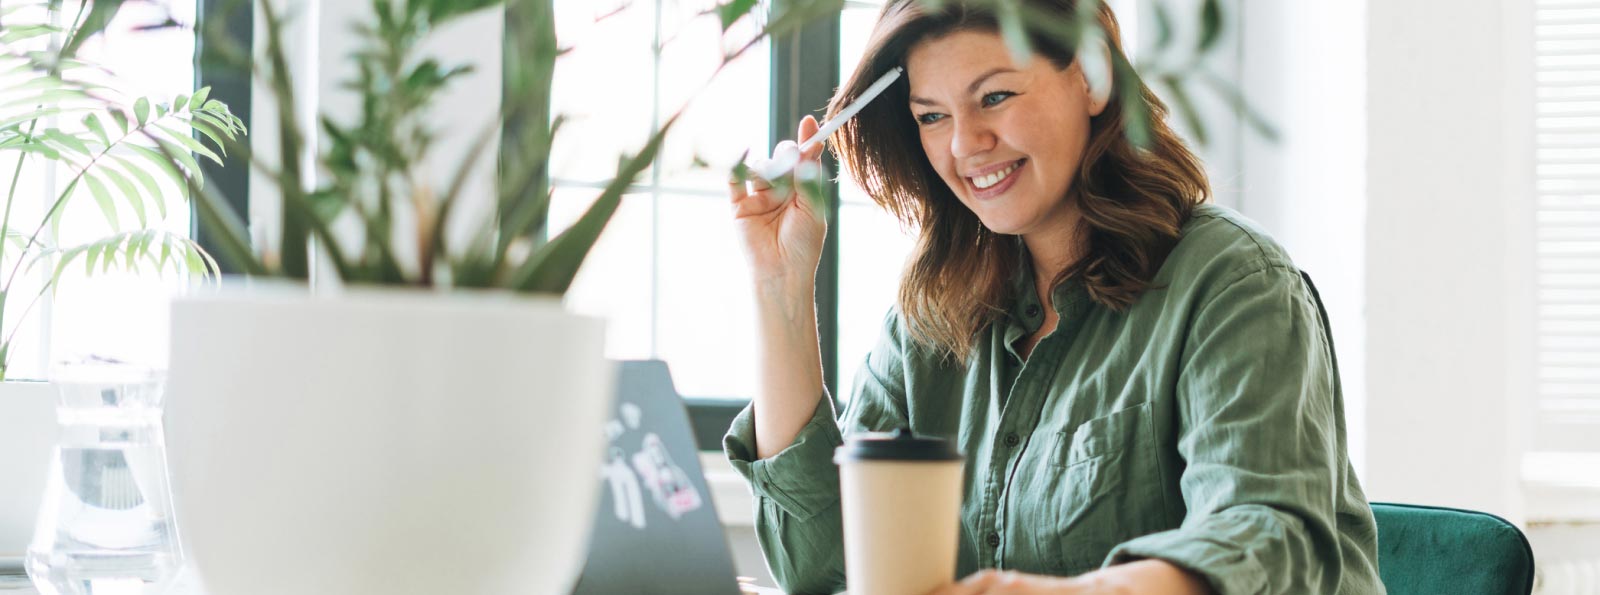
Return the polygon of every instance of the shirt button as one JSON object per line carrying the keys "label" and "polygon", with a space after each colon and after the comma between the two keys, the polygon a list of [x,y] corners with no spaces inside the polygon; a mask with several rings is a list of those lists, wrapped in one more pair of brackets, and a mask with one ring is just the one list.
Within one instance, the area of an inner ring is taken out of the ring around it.
{"label": "shirt button", "polygon": [[999,547],[1000,543],[1000,535],[996,532],[990,532],[987,537],[987,542],[990,547]]}
{"label": "shirt button", "polygon": [[1026,316],[1030,317],[1034,317],[1039,315],[1040,310],[1039,306],[1035,305],[1028,305],[1025,311]]}
{"label": "shirt button", "polygon": [[1016,447],[1020,443],[1020,439],[1016,433],[1009,433],[1005,438],[1005,445],[1008,447]]}

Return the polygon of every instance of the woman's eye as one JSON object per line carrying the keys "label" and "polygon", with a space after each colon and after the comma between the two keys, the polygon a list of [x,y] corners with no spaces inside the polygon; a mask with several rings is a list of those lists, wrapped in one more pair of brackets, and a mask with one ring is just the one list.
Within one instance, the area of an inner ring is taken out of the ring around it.
{"label": "woman's eye", "polygon": [[1012,96],[1016,94],[1008,91],[999,91],[984,95],[982,99],[982,103],[984,107],[991,107],[1000,103]]}
{"label": "woman's eye", "polygon": [[943,114],[935,113],[924,113],[916,117],[917,122],[921,125],[927,125],[932,124],[943,118]]}

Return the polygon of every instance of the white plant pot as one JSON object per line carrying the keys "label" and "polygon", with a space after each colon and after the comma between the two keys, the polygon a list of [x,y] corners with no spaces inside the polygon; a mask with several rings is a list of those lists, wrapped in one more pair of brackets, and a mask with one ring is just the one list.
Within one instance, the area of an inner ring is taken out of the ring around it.
{"label": "white plant pot", "polygon": [[582,564],[596,498],[604,421],[611,407],[614,368],[603,356],[603,322],[569,314],[556,301],[493,293],[361,289],[332,297],[257,288],[177,301],[173,307],[167,429],[175,500],[186,551],[210,593],[233,595],[565,594],[570,591]]}

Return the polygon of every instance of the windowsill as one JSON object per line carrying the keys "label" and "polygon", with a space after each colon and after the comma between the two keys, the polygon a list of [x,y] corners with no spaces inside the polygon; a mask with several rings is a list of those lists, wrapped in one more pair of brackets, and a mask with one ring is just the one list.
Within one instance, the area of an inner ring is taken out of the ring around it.
{"label": "windowsill", "polygon": [[728,527],[743,528],[753,527],[754,517],[754,502],[746,481],[732,467],[721,451],[702,451],[700,455],[702,468],[705,474],[713,503],[723,524]]}
{"label": "windowsill", "polygon": [[1560,453],[1539,452],[1523,455],[1523,472],[1526,518],[1529,524],[1577,524],[1600,523],[1600,453]]}

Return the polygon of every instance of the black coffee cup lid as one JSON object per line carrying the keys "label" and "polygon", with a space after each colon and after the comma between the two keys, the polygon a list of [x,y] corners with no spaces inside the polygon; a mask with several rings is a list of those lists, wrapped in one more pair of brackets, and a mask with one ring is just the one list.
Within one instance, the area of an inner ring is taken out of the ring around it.
{"label": "black coffee cup lid", "polygon": [[909,428],[901,428],[891,433],[866,433],[849,436],[844,445],[836,449],[834,460],[836,464],[858,461],[958,461],[964,458],[951,441],[939,438],[915,436]]}

